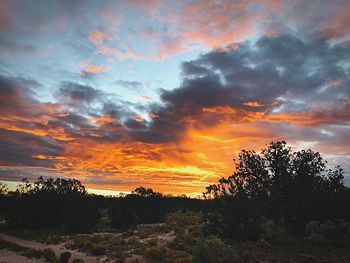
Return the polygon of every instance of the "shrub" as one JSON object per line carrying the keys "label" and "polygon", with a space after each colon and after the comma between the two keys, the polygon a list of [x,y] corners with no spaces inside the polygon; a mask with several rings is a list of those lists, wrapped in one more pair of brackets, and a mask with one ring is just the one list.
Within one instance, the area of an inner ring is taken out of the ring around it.
{"label": "shrub", "polygon": [[187,256],[189,257],[180,258],[175,261],[175,263],[192,263],[193,261],[191,256]]}
{"label": "shrub", "polygon": [[93,234],[90,240],[95,243],[98,243],[102,241],[102,236],[98,234],[94,234],[94,236]]}
{"label": "shrub", "polygon": [[148,250],[148,252],[149,257],[150,257],[154,260],[155,260],[159,261],[163,259],[166,253],[166,248],[163,248],[155,247]]}
{"label": "shrub", "polygon": [[309,241],[315,243],[321,243],[325,241],[325,238],[321,235],[317,233],[311,233],[308,237],[304,238],[304,240]]}
{"label": "shrub", "polygon": [[93,246],[93,243],[89,239],[82,237],[78,237],[74,239],[74,246],[80,250],[84,251],[88,251],[92,250]]}
{"label": "shrub", "polygon": [[263,239],[261,239],[257,242],[257,246],[261,248],[270,248],[271,246],[269,242]]}
{"label": "shrub", "polygon": [[142,228],[138,230],[137,235],[142,239],[144,239],[148,237],[155,232],[154,231],[154,230],[150,228]]}
{"label": "shrub", "polygon": [[212,237],[205,239],[200,239],[197,243],[194,249],[193,254],[193,258],[195,263],[232,263],[236,256],[232,248],[220,239],[216,237]]}
{"label": "shrub", "polygon": [[56,256],[54,251],[50,248],[47,248],[43,250],[43,257],[49,262],[54,263],[58,262],[58,260]]}
{"label": "shrub", "polygon": [[289,237],[288,236],[285,228],[281,225],[277,224],[272,220],[263,220],[261,224],[262,238],[266,240],[278,242],[283,242],[287,240],[288,240]]}
{"label": "shrub", "polygon": [[98,256],[99,255],[104,255],[106,251],[105,247],[100,245],[97,245],[93,247],[92,252],[91,250],[92,255]]}
{"label": "shrub", "polygon": [[153,238],[149,240],[148,243],[149,246],[156,246],[158,242],[157,238]]}
{"label": "shrub", "polygon": [[71,256],[71,253],[68,251],[61,253],[59,259],[60,262],[63,263],[68,263],[69,260]]}
{"label": "shrub", "polygon": [[334,221],[326,221],[322,222],[318,221],[311,221],[306,225],[305,229],[305,233],[309,235],[313,234],[317,234],[324,237],[329,238],[336,238],[348,235],[349,234],[348,229],[349,231],[350,224],[342,220],[338,220]]}
{"label": "shrub", "polygon": [[39,250],[33,249],[29,249],[23,253],[23,255],[29,258],[34,258],[39,259],[43,257],[43,252]]}

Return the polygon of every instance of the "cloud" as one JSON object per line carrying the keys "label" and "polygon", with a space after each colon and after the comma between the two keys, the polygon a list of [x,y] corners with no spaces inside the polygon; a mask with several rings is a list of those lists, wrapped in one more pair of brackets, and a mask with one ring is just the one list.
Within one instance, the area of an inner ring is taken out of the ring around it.
{"label": "cloud", "polygon": [[[0,109],[2,113],[0,119],[1,149],[0,153],[1,165],[8,167],[30,167],[53,169],[57,172],[87,180],[91,176],[91,184],[117,182],[124,191],[143,183],[169,190],[169,184],[177,191],[200,191],[208,184],[232,171],[232,158],[242,148],[258,149],[271,140],[284,139],[299,147],[310,145],[326,153],[334,152],[341,156],[348,155],[349,110],[350,96],[348,87],[350,83],[349,70],[350,48],[343,45],[332,45],[323,39],[301,39],[292,35],[281,34],[271,37],[263,37],[254,42],[244,42],[232,48],[220,48],[201,54],[195,59],[181,63],[181,84],[174,90],[160,90],[160,101],[141,105],[128,103],[118,97],[100,90],[97,86],[71,81],[62,82],[54,94],[57,99],[56,103],[41,102],[38,98],[39,83],[31,80],[5,76],[0,76]],[[119,80],[115,83],[128,89],[140,89],[143,83],[135,81]]]}
{"label": "cloud", "polygon": [[[136,139],[151,142],[175,141],[181,138],[188,128],[192,126],[203,127],[213,125],[225,119],[235,122],[262,120],[266,120],[282,122],[289,121],[302,125],[339,124],[347,124],[349,120],[348,113],[349,93],[347,89],[332,87],[319,93],[325,83],[329,83],[329,79],[337,79],[339,83],[350,84],[348,74],[349,66],[346,61],[350,60],[350,49],[340,46],[332,46],[323,41],[315,41],[307,42],[290,35],[280,35],[276,37],[263,37],[254,44],[247,42],[242,44],[236,49],[228,51],[216,50],[202,55],[196,60],[184,62],[182,66],[183,81],[179,88],[172,90],[163,90],[161,96],[164,106],[154,105],[150,109],[158,116],[144,129],[131,131]],[[320,105],[324,105],[324,109],[320,109]]]}
{"label": "cloud", "polygon": [[135,81],[121,80],[123,79],[116,81],[116,84],[121,86],[127,89],[129,89],[140,90],[143,86],[142,82]]}
{"label": "cloud", "polygon": [[100,91],[92,87],[85,85],[78,84],[73,82],[64,82],[59,90],[59,94],[62,98],[63,99],[67,99],[71,101],[83,101],[90,102],[96,99],[101,95]]}
{"label": "cloud", "polygon": [[81,60],[80,65],[82,69],[82,73],[85,75],[86,74],[93,74],[110,70],[112,68],[108,65],[96,65],[92,64],[88,61],[82,61]]}
{"label": "cloud", "polygon": [[25,132],[13,131],[9,131],[4,129],[0,129],[1,138],[0,141],[1,148],[0,153],[0,166],[24,166],[47,167],[54,167],[54,161],[46,158],[40,158],[40,156],[48,156],[53,157],[61,155],[63,152],[63,145],[58,141],[47,136],[39,136],[31,134]]}
{"label": "cloud", "polygon": [[110,36],[106,33],[99,30],[98,30],[96,31],[95,31],[91,33],[90,33],[89,37],[90,41],[96,45],[103,43],[104,40],[108,40],[111,39],[111,36]]}

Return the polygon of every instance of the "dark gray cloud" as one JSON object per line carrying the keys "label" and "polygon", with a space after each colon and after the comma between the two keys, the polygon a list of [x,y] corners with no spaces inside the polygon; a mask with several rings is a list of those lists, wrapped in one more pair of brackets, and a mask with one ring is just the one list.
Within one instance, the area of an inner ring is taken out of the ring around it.
{"label": "dark gray cloud", "polygon": [[306,117],[315,119],[309,125],[340,123],[349,123],[349,98],[350,90],[346,88],[350,85],[349,67],[350,55],[350,48],[339,45],[331,45],[320,39],[307,42],[290,35],[281,35],[272,38],[264,37],[254,43],[247,42],[232,50],[216,50],[202,55],[196,60],[184,62],[182,66],[183,81],[180,87],[172,91],[162,90],[161,95],[164,106],[154,105],[150,109],[159,116],[150,122],[147,130],[133,131],[134,137],[139,140],[153,142],[176,141],[190,125],[211,125],[222,120],[223,116],[212,111],[203,112],[204,108],[229,107],[236,109],[231,114],[231,121],[241,121],[244,117],[253,112],[270,113],[274,111],[282,113],[291,112],[304,112]]}
{"label": "dark gray cloud", "polygon": [[35,156],[41,155],[58,156],[63,153],[63,144],[60,142],[50,137],[46,136],[40,136],[24,132],[16,131],[11,131],[3,129],[0,129],[0,146],[0,165],[7,166],[24,166],[45,167],[49,167],[53,166],[54,162],[53,160],[35,158]]}
{"label": "dark gray cloud", "polygon": [[35,109],[31,112],[27,112],[27,105],[29,104],[36,103],[34,88],[39,86],[39,84],[33,80],[0,75],[0,106],[3,114],[7,114],[12,113],[26,116],[27,115],[32,115],[36,113]]}
{"label": "dark gray cloud", "polygon": [[142,87],[143,86],[141,82],[135,81],[121,80],[119,80],[115,82],[118,85],[124,87],[122,88],[130,89],[134,90],[139,91]]}
{"label": "dark gray cloud", "polygon": [[84,85],[72,82],[64,82],[59,90],[58,95],[64,100],[69,99],[67,100],[82,102],[90,102],[94,100],[97,100],[101,94],[102,93],[98,90],[94,88],[87,85]]}

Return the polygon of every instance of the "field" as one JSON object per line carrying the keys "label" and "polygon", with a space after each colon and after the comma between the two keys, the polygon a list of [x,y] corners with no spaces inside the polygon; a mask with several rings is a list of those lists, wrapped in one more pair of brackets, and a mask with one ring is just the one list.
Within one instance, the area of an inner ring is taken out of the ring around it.
{"label": "field", "polygon": [[202,229],[202,218],[200,213],[190,212],[179,212],[169,214],[165,223],[139,225],[135,228],[120,232],[111,231],[87,234],[65,235],[43,231],[38,232],[26,230],[11,230],[3,227],[0,236],[0,262],[72,262],[76,263],[83,262],[121,262],[137,263],[162,262],[166,263],[217,262],[328,262],[350,262],[350,240],[338,240],[328,241],[324,240],[292,239],[277,240],[273,241],[261,240],[254,242],[239,242],[228,245],[216,237],[204,235]]}

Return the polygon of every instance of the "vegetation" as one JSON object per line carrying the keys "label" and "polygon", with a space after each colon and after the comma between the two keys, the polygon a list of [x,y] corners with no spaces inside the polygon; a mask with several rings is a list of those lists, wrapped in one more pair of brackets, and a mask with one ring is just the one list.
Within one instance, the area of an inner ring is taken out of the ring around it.
{"label": "vegetation", "polygon": [[[14,234],[52,244],[66,242],[67,249],[75,249],[94,256],[104,256],[116,262],[165,262],[182,263],[211,262],[215,263],[236,262],[255,262],[261,260],[280,262],[318,262],[322,257],[325,262],[347,262],[350,258],[350,190],[344,184],[343,170],[338,167],[334,170],[326,169],[326,163],[319,153],[308,150],[293,152],[284,141],[270,144],[259,153],[247,150],[240,151],[239,158],[235,163],[235,172],[227,178],[221,178],[217,184],[208,186],[202,200],[183,197],[165,196],[150,189],[142,187],[136,188],[131,194],[120,197],[105,197],[88,194],[80,182],[73,179],[45,179],[41,177],[32,184],[25,180],[15,192],[8,191],[4,185],[0,183],[0,218],[4,218],[6,224],[0,231]],[[52,250],[34,251],[0,240],[0,249],[5,248],[39,258],[43,257],[50,262],[68,262],[71,257],[70,251],[64,252],[58,258]],[[83,262],[75,258],[72,262]]]}
{"label": "vegetation", "polygon": [[98,212],[96,204],[90,200],[84,186],[79,181],[72,179],[46,179],[40,178],[31,185],[25,178],[22,185],[16,191],[8,193],[5,212],[6,224],[16,227],[39,228],[64,228],[68,231],[75,232],[86,231],[93,228],[97,224],[98,218]]}
{"label": "vegetation", "polygon": [[59,261],[58,260],[55,253],[52,249],[48,248],[47,248],[43,250],[43,256],[45,259],[47,261],[51,263],[55,263]]}
{"label": "vegetation", "polygon": [[59,259],[60,262],[63,263],[68,263],[69,260],[71,256],[71,253],[68,251],[61,253]]}
{"label": "vegetation", "polygon": [[259,154],[253,151],[242,151],[239,155],[239,159],[235,164],[236,170],[232,176],[220,179],[218,184],[207,187],[205,195],[209,200],[211,208],[205,211],[205,220],[207,231],[228,239],[244,239],[257,240],[263,233],[263,225],[266,220],[270,220],[286,230],[289,235],[303,235],[307,224],[312,221],[342,220],[349,221],[350,217],[350,208],[347,204],[350,200],[350,193],[349,188],[345,187],[343,181],[344,177],[342,169],[338,167],[334,170],[326,170],[326,163],[322,158],[319,153],[308,150],[292,152],[285,142],[270,143],[271,144]]}
{"label": "vegetation", "polygon": [[42,251],[33,249],[26,248],[16,244],[0,239],[0,250],[5,249],[7,250],[16,252],[21,254],[29,258],[41,258],[43,255]]}
{"label": "vegetation", "polygon": [[139,224],[151,224],[163,222],[165,221],[167,214],[176,211],[188,210],[193,211],[198,211],[205,207],[203,200],[196,199],[192,199],[185,197],[180,197],[164,196],[159,193],[155,192],[151,189],[147,189],[140,187],[135,189],[132,193],[124,197],[116,199],[110,210],[111,222],[111,227],[119,229],[126,229],[132,227],[134,227]]}

